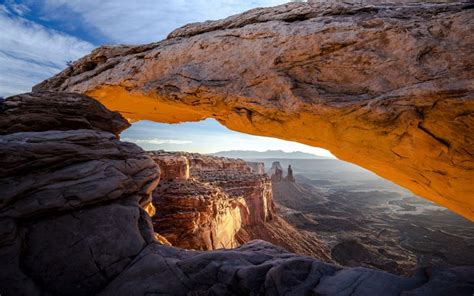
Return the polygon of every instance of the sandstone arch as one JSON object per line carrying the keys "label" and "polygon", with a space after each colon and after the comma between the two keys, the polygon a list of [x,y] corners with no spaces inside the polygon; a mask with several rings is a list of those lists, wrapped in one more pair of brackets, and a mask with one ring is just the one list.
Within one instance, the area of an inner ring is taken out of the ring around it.
{"label": "sandstone arch", "polygon": [[36,86],[33,90],[55,90],[85,93],[132,120],[146,119],[162,122],[194,121],[212,117],[231,129],[252,134],[282,138],[328,149],[336,156],[364,167],[474,221],[474,160],[474,116],[474,15],[472,6],[459,4],[396,6],[384,5],[364,7],[336,4],[293,3],[272,8],[257,9],[219,21],[188,25],[171,33],[166,40],[142,46],[103,46],[54,77]]}

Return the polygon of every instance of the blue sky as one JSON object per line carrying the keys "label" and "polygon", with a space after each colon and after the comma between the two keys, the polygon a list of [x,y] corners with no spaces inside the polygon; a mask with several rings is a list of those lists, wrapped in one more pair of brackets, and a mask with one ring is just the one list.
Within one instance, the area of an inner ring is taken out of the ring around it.
{"label": "blue sky", "polygon": [[[29,91],[33,85],[51,76],[65,68],[67,61],[75,60],[90,52],[94,48],[103,44],[136,44],[154,42],[165,38],[172,30],[188,23],[222,18],[257,7],[280,5],[288,0],[253,0],[249,1],[233,0],[173,0],[169,1],[157,0],[30,0],[1,0],[0,6],[0,96],[4,97]],[[268,138],[245,135],[228,130],[212,119],[200,122],[173,125],[144,122],[136,123],[124,133],[123,137],[140,145],[146,149],[186,150],[204,153],[235,149],[256,150],[280,149],[286,151],[298,150],[326,156],[330,155],[328,151],[299,144]]]}

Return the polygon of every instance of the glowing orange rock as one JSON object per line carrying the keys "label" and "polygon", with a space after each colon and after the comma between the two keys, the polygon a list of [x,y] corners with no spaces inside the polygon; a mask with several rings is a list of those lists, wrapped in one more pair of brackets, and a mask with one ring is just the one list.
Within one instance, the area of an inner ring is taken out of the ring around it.
{"label": "glowing orange rock", "polygon": [[474,221],[474,131],[474,34],[473,10],[462,4],[419,4],[407,6],[376,5],[365,7],[337,4],[293,3],[272,8],[254,10],[219,21],[188,25],[175,31],[165,41],[141,46],[103,46],[54,77],[36,86],[35,90],[64,90],[85,93],[99,100],[109,108],[118,111],[131,120],[151,120],[170,123],[200,120],[212,116],[230,129],[251,134],[275,137],[328,149],[338,158],[358,164]]}

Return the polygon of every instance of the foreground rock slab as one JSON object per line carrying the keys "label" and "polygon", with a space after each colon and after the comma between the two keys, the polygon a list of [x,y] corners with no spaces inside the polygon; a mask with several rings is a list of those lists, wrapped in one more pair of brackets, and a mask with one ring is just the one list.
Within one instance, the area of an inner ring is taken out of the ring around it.
{"label": "foreground rock slab", "polygon": [[422,196],[474,220],[474,190],[471,183],[474,178],[474,117],[474,34],[474,9],[468,4],[353,5],[341,4],[293,3],[275,7],[256,9],[219,21],[191,24],[172,32],[166,40],[146,45],[132,46],[102,46],[59,74],[36,86],[34,90],[55,90],[85,93],[99,100],[109,108],[120,112],[129,119],[168,122],[194,121],[212,117],[231,129],[251,134],[275,137],[328,149],[339,158],[358,164]]}

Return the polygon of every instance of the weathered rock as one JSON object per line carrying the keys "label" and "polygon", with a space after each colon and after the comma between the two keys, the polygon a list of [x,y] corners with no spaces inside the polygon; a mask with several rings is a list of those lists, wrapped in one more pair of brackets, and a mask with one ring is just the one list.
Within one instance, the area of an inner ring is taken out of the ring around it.
{"label": "weathered rock", "polygon": [[63,210],[76,210],[84,206],[134,195],[143,204],[149,202],[151,192],[156,186],[159,176],[159,170],[156,165],[141,148],[131,143],[120,142],[113,134],[91,130],[72,130],[66,131],[23,132],[0,136],[0,190],[2,194],[0,202],[0,217],[12,217],[17,218],[44,215]]}
{"label": "weathered rock", "polygon": [[173,173],[183,170],[173,166],[181,167],[184,162],[175,160],[189,157],[191,175],[189,179],[163,178],[154,193],[154,204],[157,209],[157,213],[153,218],[153,223],[156,231],[162,235],[174,246],[188,249],[207,250],[236,247],[254,239],[263,239],[302,255],[307,255],[327,261],[331,261],[328,248],[316,235],[299,231],[278,216],[273,202],[271,182],[265,174],[257,174],[239,159],[233,159],[202,155],[194,153],[156,151],[149,154],[160,165],[162,176],[168,175],[167,170]]}
{"label": "weathered rock", "polygon": [[[119,142],[112,133],[90,130],[23,132],[0,135],[0,164],[2,185],[0,227],[0,294],[5,295],[142,295],[150,294],[197,295],[287,294],[300,295],[308,294],[399,295],[405,292],[414,295],[472,295],[472,268],[426,270],[410,278],[397,276],[382,272],[357,268],[343,268],[292,254],[263,241],[254,241],[234,250],[207,252],[187,251],[158,244],[153,233],[150,218],[138,204],[148,201],[146,196],[158,181],[159,169],[147,154],[132,144]],[[85,174],[90,167],[95,167],[104,174]],[[26,172],[24,162],[29,161],[25,153],[31,157],[32,168]],[[103,181],[111,192],[101,191]],[[119,189],[108,184],[109,177]],[[24,175],[29,175],[31,179],[29,183],[24,180]],[[48,147],[56,154],[44,148],[45,143],[51,143]],[[109,166],[94,165],[107,162]],[[14,142],[19,149],[11,149]],[[49,185],[41,184],[43,178]],[[54,140],[59,149],[55,150]],[[17,185],[22,190],[14,190]]]}
{"label": "weathered rock", "polygon": [[269,179],[266,175],[261,175],[255,174],[249,171],[245,171],[229,169],[230,170],[214,170],[208,171],[206,170],[196,171],[194,176],[201,181],[210,183],[221,188],[232,198],[244,198],[248,208],[249,216],[243,219],[244,225],[257,224],[263,223],[269,221],[274,217],[275,213],[272,195],[271,183]]}
{"label": "weathered rock", "polygon": [[[290,254],[281,249],[262,241],[254,241],[234,250],[223,250],[208,252],[190,252],[163,246],[150,245],[135,259],[127,270],[122,273],[103,290],[101,295],[146,295],[147,293],[164,294],[186,295],[190,293],[200,295],[304,295],[308,294],[333,295],[449,295],[453,293],[459,295],[469,295],[474,287],[466,277],[470,275],[471,270],[439,269],[433,277],[426,276],[423,270],[411,277],[403,277],[363,268],[342,268],[317,261],[308,257],[303,257]],[[435,289],[442,283],[446,284],[439,290]],[[444,274],[450,281],[441,279]]]}
{"label": "weathered rock", "polygon": [[291,165],[289,165],[288,168],[287,172],[287,176],[285,177],[285,181],[290,182],[295,182],[295,179],[293,175],[293,171],[291,167]]}
{"label": "weathered rock", "polygon": [[30,295],[53,294],[88,295],[97,293],[126,268],[133,259],[143,248],[154,240],[153,228],[145,211],[140,206],[149,208],[152,192],[159,180],[160,171],[152,159],[140,148],[134,144],[120,142],[116,134],[129,124],[119,114],[109,111],[93,99],[78,94],[64,93],[29,93],[5,99],[2,103],[2,133],[9,133],[0,135],[0,230],[2,237],[0,244],[0,294],[5,295]]}
{"label": "weathered rock", "polygon": [[152,239],[151,232],[142,234],[140,225],[140,209],[137,204],[133,206],[126,206],[118,204],[112,204],[45,219],[30,224],[24,229],[26,233],[24,241],[28,248],[21,255],[24,269],[36,283],[41,283],[41,287],[46,291],[56,294],[74,294],[91,295],[107,285],[109,281],[123,271],[132,260]]}
{"label": "weathered rock", "polygon": [[282,171],[283,171],[283,169],[279,161],[275,161],[271,163],[273,164],[272,165],[268,172],[269,175],[271,175],[275,174],[276,170],[278,169]]}
{"label": "weathered rock", "polygon": [[[204,250],[212,250],[222,248],[233,248],[239,245],[235,236],[242,226],[240,208],[245,206],[245,200],[230,199],[225,193],[218,188],[193,179],[168,181],[164,179],[153,193],[153,202],[157,210],[153,219],[153,223],[155,231],[166,238],[173,246],[189,249]],[[239,208],[239,202],[243,204]]]}
{"label": "weathered rock", "polygon": [[470,183],[474,178],[473,144],[474,78],[474,18],[472,6],[465,4],[397,4],[364,6],[344,4],[291,3],[273,8],[257,9],[219,21],[188,25],[171,33],[167,40],[143,46],[126,46],[102,47],[76,62],[68,69],[34,88],[38,90],[64,90],[85,93],[99,100],[111,109],[125,112],[129,118],[169,122],[193,121],[212,116],[230,129],[253,134],[281,138],[328,149],[339,158],[358,164],[470,219],[474,220],[474,190]]}
{"label": "weathered rock", "polygon": [[247,161],[247,165],[251,167],[252,171],[253,172],[257,174],[264,174],[266,173],[265,168],[265,166],[263,162],[253,162]]}
{"label": "weathered rock", "polygon": [[149,154],[154,161],[158,164],[161,170],[161,179],[169,181],[178,180],[185,180],[189,179],[189,171],[190,169],[189,164],[189,160],[184,156],[172,154],[166,154],[158,152],[150,152]]}
{"label": "weathered rock", "polygon": [[250,172],[251,169],[244,160],[231,158],[211,156],[194,153],[179,153],[189,159],[190,165],[190,169],[191,175],[195,175],[199,173],[204,171],[208,172],[228,170],[244,172]]}
{"label": "weathered rock", "polygon": [[0,101],[0,135],[5,134],[9,134],[17,132],[59,130],[67,130],[90,129],[109,132],[117,135],[122,131],[131,125],[118,113],[109,111],[102,105],[96,101],[83,95],[75,93],[60,93],[44,91],[46,92],[29,93],[13,96]]}

